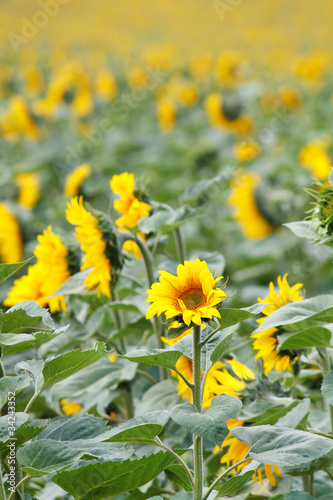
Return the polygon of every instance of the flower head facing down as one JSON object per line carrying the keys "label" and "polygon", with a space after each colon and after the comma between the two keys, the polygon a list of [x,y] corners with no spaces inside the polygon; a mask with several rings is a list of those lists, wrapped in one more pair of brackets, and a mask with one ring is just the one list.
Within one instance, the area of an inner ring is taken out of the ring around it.
{"label": "flower head facing down", "polygon": [[40,183],[39,176],[35,173],[20,173],[15,178],[15,183],[19,189],[19,193],[17,201],[21,206],[30,210],[34,208],[38,201],[40,197]]}
{"label": "flower head facing down", "polygon": [[64,192],[67,197],[73,197],[77,195],[81,186],[83,182],[91,173],[91,167],[87,164],[82,164],[76,167],[75,167],[73,171],[66,177]]}
{"label": "flower head facing down", "polygon": [[111,295],[110,289],[111,275],[111,264],[105,253],[107,247],[107,243],[103,238],[103,233],[99,227],[97,219],[84,207],[82,197],[74,197],[68,205],[66,212],[66,217],[68,222],[76,226],[76,230],[75,237],[80,244],[84,255],[81,266],[81,270],[93,268],[87,277],[85,283],[89,289],[97,288],[98,297],[101,294],[110,297]]}
{"label": "flower head facing down", "polygon": [[192,322],[200,326],[203,320],[208,320],[214,317],[220,318],[220,314],[216,306],[220,305],[226,296],[224,291],[216,288],[216,284],[222,277],[215,279],[209,270],[206,262],[198,259],[194,261],[186,261],[178,266],[177,271],[177,277],[165,271],[160,271],[161,276],[158,283],[154,283],[148,292],[148,297],[147,302],[151,302],[147,312],[147,318],[151,318],[155,315],[165,314],[167,319],[174,318],[183,322],[189,326]]}
{"label": "flower head facing down", "polygon": [[[279,372],[291,369],[292,363],[296,356],[292,351],[281,351],[276,348],[278,342],[277,337],[279,330],[274,327],[252,335],[254,339],[253,348],[257,351],[256,359],[262,358],[264,363],[265,376],[274,368]],[[287,274],[283,278],[279,276],[277,281],[278,285],[278,291],[275,290],[273,281],[269,283],[270,293],[263,299],[257,299],[261,303],[268,303],[262,312],[264,316],[256,321],[261,325],[268,316],[281,307],[290,302],[299,301],[303,299],[299,291],[303,285],[299,283],[291,287],[287,280]]]}
{"label": "flower head facing down", "polygon": [[8,264],[13,263],[20,262],[22,258],[23,246],[21,232],[19,224],[14,216],[6,204],[0,202],[0,261]]}

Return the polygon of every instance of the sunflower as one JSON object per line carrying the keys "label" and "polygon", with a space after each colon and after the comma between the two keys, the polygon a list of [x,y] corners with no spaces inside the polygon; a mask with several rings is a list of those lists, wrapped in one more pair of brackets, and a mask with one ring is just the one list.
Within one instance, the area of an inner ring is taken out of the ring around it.
{"label": "sunflower", "polygon": [[218,94],[211,94],[204,100],[204,105],[209,119],[212,126],[216,126],[227,130],[234,133],[244,134],[248,134],[252,130],[253,126],[251,117],[247,114],[243,112],[238,112],[233,116],[229,115],[224,109],[224,105],[222,95]]}
{"label": "sunflower", "polygon": [[[114,200],[114,209],[123,216],[116,220],[116,225],[120,231],[125,231],[128,229],[134,229],[137,225],[140,219],[150,215],[152,208],[150,204],[143,201],[135,195],[135,182],[134,175],[126,172],[119,175],[114,175],[110,182],[110,186],[112,191],[120,196],[120,199]],[[141,259],[141,253],[137,244],[133,241],[128,240],[123,243],[123,250],[133,254],[136,258]],[[141,232],[137,232],[137,236],[146,241],[146,236]]]}
{"label": "sunflower", "polygon": [[97,219],[84,207],[82,197],[74,197],[68,205],[66,212],[66,218],[69,223],[76,226],[76,230],[75,237],[80,244],[84,255],[80,270],[94,268],[88,275],[84,283],[90,289],[97,287],[97,296],[104,295],[111,298],[110,286],[111,278],[111,264],[105,253],[107,245],[103,238],[103,233],[99,228]]}
{"label": "sunflower", "polygon": [[13,96],[10,100],[8,109],[4,111],[0,117],[0,126],[2,134],[5,138],[16,140],[23,136],[24,136],[32,140],[36,140],[40,138],[40,132],[31,115],[24,99],[20,96]]}
{"label": "sunflower", "polygon": [[69,415],[70,416],[82,411],[83,408],[82,407],[79,403],[75,403],[69,402],[65,399],[62,399],[60,402],[62,411],[65,415]]}
{"label": "sunflower", "polygon": [[16,219],[9,209],[5,204],[0,202],[0,261],[8,264],[13,263],[20,262],[22,258],[23,246],[20,227]]}
{"label": "sunflower", "polygon": [[28,209],[33,209],[38,201],[40,197],[40,183],[39,176],[34,173],[24,173],[18,174],[15,178],[15,182],[19,189],[19,193],[17,201],[20,205]]}
{"label": "sunflower", "polygon": [[160,130],[167,132],[167,131],[173,130],[177,115],[177,110],[173,100],[168,98],[160,98],[157,103],[157,113],[159,126]]}
{"label": "sunflower", "polygon": [[[276,347],[278,342],[276,337],[280,330],[274,327],[251,336],[255,339],[253,347],[257,352],[256,359],[262,358],[264,363],[265,376],[274,368],[279,372],[287,369],[291,369],[293,360],[296,357],[293,352],[287,351],[279,351]],[[261,325],[268,316],[281,307],[288,303],[302,300],[303,298],[300,294],[299,289],[304,285],[300,283],[296,284],[292,287],[288,284],[286,273],[283,278],[280,275],[277,280],[279,290],[275,291],[273,282],[270,282],[269,287],[270,291],[268,295],[263,299],[258,298],[258,302],[268,304],[262,311],[264,316],[256,321]]]}
{"label": "sunflower", "polygon": [[52,313],[61,311],[66,309],[64,296],[59,296],[52,298],[47,298],[51,295],[69,278],[70,274],[67,261],[68,251],[61,241],[59,236],[53,233],[50,225],[37,239],[39,243],[36,247],[34,253],[37,259],[37,263],[28,267],[28,274],[14,281],[14,285],[8,294],[8,296],[4,302],[4,306],[12,306],[22,301],[29,300],[33,300],[43,307],[49,306]]}
{"label": "sunflower", "polygon": [[246,140],[238,143],[234,146],[233,151],[234,156],[237,161],[241,162],[245,162],[250,161],[254,159],[258,156],[260,152],[260,148],[259,146],[255,141],[251,140]]}
{"label": "sunflower", "polygon": [[[242,460],[246,455],[249,449],[248,445],[234,437],[229,433],[223,443],[222,448],[223,454],[221,459],[221,463],[227,465],[228,467]],[[278,476],[283,477],[278,466],[264,464],[264,470],[265,474],[271,485],[274,487],[276,486],[276,479],[273,473],[273,470]],[[241,426],[245,423],[235,418],[227,420],[227,425],[229,430],[237,426]],[[258,479],[263,484],[262,473],[262,468],[260,467],[252,478],[256,483]],[[252,460],[251,457],[250,459],[237,467],[237,473],[244,469]],[[214,450],[214,453],[218,453],[220,449],[217,445]]]}
{"label": "sunflower", "polygon": [[244,235],[248,238],[264,238],[273,232],[274,228],[264,217],[260,212],[256,200],[255,193],[256,189],[260,183],[260,179],[259,175],[253,172],[240,172],[235,176],[231,182],[231,193],[228,202],[230,206],[235,207],[233,218],[240,224]]}
{"label": "sunflower", "polygon": [[243,57],[238,53],[232,50],[225,50],[220,56],[217,62],[216,75],[217,80],[224,85],[233,86],[237,84],[244,79],[244,64],[245,62]]}
{"label": "sunflower", "polygon": [[305,169],[309,170],[316,179],[323,180],[327,180],[329,176],[330,172],[331,160],[329,155],[327,152],[327,143],[323,141],[315,141],[304,146],[299,152],[298,159],[301,164]]}
{"label": "sunflower", "polygon": [[114,98],[117,94],[117,86],[116,81],[113,74],[105,69],[98,72],[96,76],[95,85],[96,93],[102,98],[106,100],[110,100]]}
{"label": "sunflower", "polygon": [[226,296],[224,291],[216,289],[216,284],[222,277],[215,279],[209,270],[206,262],[198,259],[194,261],[185,261],[184,265],[179,264],[177,268],[177,277],[165,271],[160,271],[160,275],[159,283],[154,283],[148,292],[148,297],[147,301],[152,303],[149,307],[147,313],[147,318],[164,313],[167,319],[173,318],[180,319],[188,326],[193,322],[194,324],[201,325],[203,319],[206,320],[216,317],[220,318],[220,313],[216,308],[223,300]]}
{"label": "sunflower", "polygon": [[83,182],[91,173],[91,167],[87,164],[82,164],[76,167],[75,167],[73,171],[66,177],[64,192],[67,197],[73,197],[77,195],[81,186]]}

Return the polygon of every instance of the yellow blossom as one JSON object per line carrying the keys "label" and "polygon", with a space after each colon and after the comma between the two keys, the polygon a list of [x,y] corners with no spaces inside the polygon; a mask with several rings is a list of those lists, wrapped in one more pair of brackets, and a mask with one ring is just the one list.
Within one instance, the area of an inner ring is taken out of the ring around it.
{"label": "yellow blossom", "polygon": [[320,140],[309,143],[302,148],[299,153],[298,158],[303,167],[310,171],[314,177],[320,180],[327,180],[330,172],[331,160],[329,155],[327,151],[327,146],[326,142]]}
{"label": "yellow blossom", "polygon": [[39,176],[35,173],[24,173],[18,174],[15,178],[15,182],[19,189],[19,193],[17,201],[20,205],[28,209],[33,209],[37,203],[40,197],[40,183]]}
{"label": "yellow blossom", "polygon": [[69,174],[68,174],[66,178],[64,192],[67,197],[73,197],[77,195],[81,186],[83,182],[91,173],[91,167],[87,164],[82,164],[76,167],[75,167],[73,171]]}
{"label": "yellow blossom", "polygon": [[20,227],[16,219],[6,204],[0,202],[0,261],[8,264],[13,263],[20,262],[22,258],[23,246]]}

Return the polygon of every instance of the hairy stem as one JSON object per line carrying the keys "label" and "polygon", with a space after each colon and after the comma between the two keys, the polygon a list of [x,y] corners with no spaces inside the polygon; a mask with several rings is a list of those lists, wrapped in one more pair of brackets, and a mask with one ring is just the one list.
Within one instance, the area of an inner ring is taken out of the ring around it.
{"label": "hairy stem", "polygon": [[[193,403],[196,407],[198,413],[201,413],[202,407],[201,377],[201,348],[200,344],[201,326],[194,325],[193,328],[193,388],[192,392],[193,398]],[[203,461],[202,438],[196,435],[193,436],[194,444],[194,476],[195,480],[194,487],[194,493],[193,500],[202,500],[203,488]]]}

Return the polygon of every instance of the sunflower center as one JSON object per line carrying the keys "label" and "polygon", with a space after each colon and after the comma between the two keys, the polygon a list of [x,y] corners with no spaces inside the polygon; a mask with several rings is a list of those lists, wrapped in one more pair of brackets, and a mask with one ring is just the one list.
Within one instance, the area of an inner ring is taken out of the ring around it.
{"label": "sunflower center", "polygon": [[187,309],[194,309],[204,304],[206,299],[205,295],[203,294],[202,290],[194,288],[187,290],[179,297],[184,303]]}

